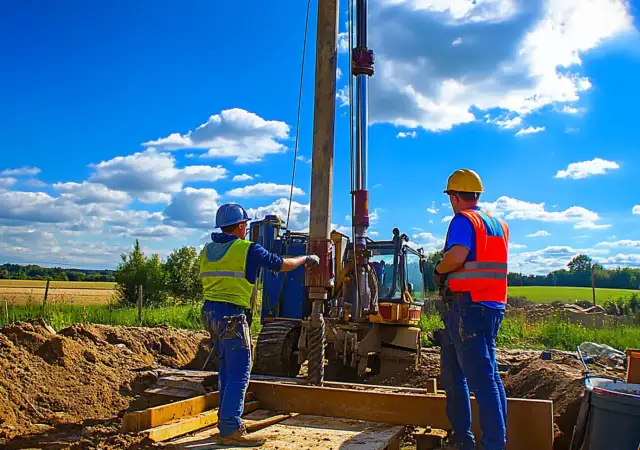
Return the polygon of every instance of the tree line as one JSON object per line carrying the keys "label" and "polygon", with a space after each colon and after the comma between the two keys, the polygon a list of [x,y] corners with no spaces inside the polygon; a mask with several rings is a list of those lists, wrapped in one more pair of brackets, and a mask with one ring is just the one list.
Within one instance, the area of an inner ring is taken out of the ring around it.
{"label": "tree line", "polygon": [[111,282],[115,281],[115,271],[111,270],[94,270],[70,268],[53,267],[53,268],[42,267],[38,265],[7,264],[0,265],[0,279],[33,280],[74,281],[107,282]]}
{"label": "tree line", "polygon": [[593,270],[593,281],[596,287],[603,288],[634,289],[640,289],[640,268],[620,267],[613,269],[607,269],[592,260],[589,256],[582,254],[571,259],[566,268],[553,271],[545,275],[525,275],[518,273],[509,273],[508,282],[510,286],[552,286],[575,287],[592,287],[592,272]]}

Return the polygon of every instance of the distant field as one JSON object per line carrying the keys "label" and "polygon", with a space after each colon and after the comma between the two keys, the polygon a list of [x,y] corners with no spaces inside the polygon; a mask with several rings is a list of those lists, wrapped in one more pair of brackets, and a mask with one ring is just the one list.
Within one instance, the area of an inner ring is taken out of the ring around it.
{"label": "distant field", "polygon": [[[63,303],[73,305],[106,305],[115,295],[115,282],[75,282],[51,281],[49,289],[48,302]],[[0,302],[6,301],[11,305],[19,305],[33,302],[40,303],[44,297],[46,281],[32,280],[0,280]]]}
{"label": "distant field", "polygon": [[[538,303],[549,303],[557,300],[567,303],[582,300],[592,301],[592,289],[580,287],[562,287],[545,286],[541,287],[509,287],[509,296],[524,296],[529,300]],[[640,295],[640,291],[624,289],[614,289],[596,288],[596,303],[601,304],[608,300],[616,300],[622,297],[627,297],[634,293]]]}

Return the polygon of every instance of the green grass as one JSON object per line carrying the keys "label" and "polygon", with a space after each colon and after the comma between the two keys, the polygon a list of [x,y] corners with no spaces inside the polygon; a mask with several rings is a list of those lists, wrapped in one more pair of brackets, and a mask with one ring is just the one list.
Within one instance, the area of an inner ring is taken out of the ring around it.
{"label": "green grass", "polygon": [[[516,287],[511,286],[508,290],[509,296],[524,296],[529,300],[536,303],[550,303],[557,300],[566,303],[573,302],[580,300],[592,301],[592,289],[581,287],[564,287],[544,286]],[[640,295],[640,291],[627,289],[616,289],[596,288],[596,303],[601,305],[608,300],[616,300],[622,297],[627,297],[634,293]]]}
{"label": "green grass", "polygon": [[[529,323],[523,318],[504,318],[496,343],[501,348],[538,349],[550,348],[563,350],[574,351],[577,345],[587,341],[608,345],[622,351],[628,348],[637,348],[640,343],[640,327],[634,326],[623,326],[599,329],[590,328],[566,322],[556,321],[549,321],[538,323]],[[438,315],[422,315],[419,325],[423,331],[427,332],[444,327]],[[423,336],[423,344],[429,344]]]}
{"label": "green grass", "polygon": [[[50,289],[97,289],[114,290],[116,286],[116,282],[98,282],[76,281],[50,281]],[[0,288],[7,288],[11,287],[16,288],[46,288],[46,280],[26,280],[2,279],[0,282]]]}

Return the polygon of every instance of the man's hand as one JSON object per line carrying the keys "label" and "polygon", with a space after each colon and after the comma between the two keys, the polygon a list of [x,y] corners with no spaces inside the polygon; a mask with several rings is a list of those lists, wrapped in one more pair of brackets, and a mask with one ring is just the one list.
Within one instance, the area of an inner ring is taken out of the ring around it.
{"label": "man's hand", "polygon": [[434,269],[433,276],[433,280],[435,285],[439,288],[444,284],[445,278],[445,274],[441,274],[436,270],[438,269]]}
{"label": "man's hand", "polygon": [[320,260],[319,256],[315,255],[308,255],[306,256],[306,260],[305,262],[307,266],[314,267],[314,268],[319,266],[320,264]]}

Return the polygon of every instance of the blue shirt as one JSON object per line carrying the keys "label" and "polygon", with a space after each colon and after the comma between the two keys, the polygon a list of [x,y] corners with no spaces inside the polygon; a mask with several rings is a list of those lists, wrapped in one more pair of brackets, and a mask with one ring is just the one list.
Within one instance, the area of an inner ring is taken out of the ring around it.
{"label": "blue shirt", "polygon": [[[475,230],[470,220],[462,214],[456,214],[450,222],[445,244],[445,252],[455,245],[460,245],[466,248],[470,251],[467,257],[466,261],[474,261],[476,258],[475,241],[476,242]],[[496,224],[497,220],[493,220],[487,216],[482,211],[480,213],[487,227],[487,234],[491,236],[502,235],[502,228]],[[479,303],[491,308],[500,309],[505,309],[504,304],[499,302],[491,302],[485,301]],[[480,211],[480,207],[476,206],[469,209]]]}
{"label": "blue shirt", "polygon": [[[245,278],[249,283],[254,284],[257,277],[257,272],[259,267],[264,267],[275,272],[280,271],[284,260],[279,256],[266,250],[264,247],[256,243],[252,243],[249,248],[247,255],[245,274]],[[223,233],[217,233],[213,232],[211,236],[213,242],[220,243],[226,243],[239,238],[236,236]]]}

